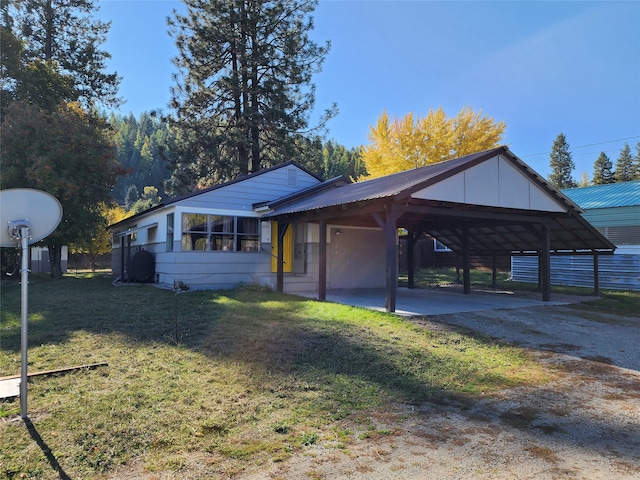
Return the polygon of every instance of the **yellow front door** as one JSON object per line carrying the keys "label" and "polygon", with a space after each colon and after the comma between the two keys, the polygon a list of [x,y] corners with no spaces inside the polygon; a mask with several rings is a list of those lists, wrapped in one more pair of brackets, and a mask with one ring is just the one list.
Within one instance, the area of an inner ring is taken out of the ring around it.
{"label": "yellow front door", "polygon": [[[286,231],[283,241],[283,258],[284,262],[283,267],[283,272],[292,272],[293,256],[293,225],[289,225]],[[277,272],[278,241],[278,222],[272,222],[272,257],[271,266],[272,272]]]}

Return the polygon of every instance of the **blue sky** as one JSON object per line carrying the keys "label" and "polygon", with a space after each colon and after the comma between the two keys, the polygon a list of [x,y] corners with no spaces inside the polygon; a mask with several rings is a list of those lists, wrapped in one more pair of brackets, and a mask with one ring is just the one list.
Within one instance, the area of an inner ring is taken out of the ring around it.
{"label": "blue sky", "polygon": [[[604,150],[614,163],[626,141],[634,153],[640,134],[640,2],[526,1],[363,1],[321,0],[314,14],[315,28],[311,36],[320,43],[330,39],[332,45],[321,72],[314,77],[318,113],[336,102],[341,113],[329,123],[329,137],[350,148],[367,143],[369,128],[384,110],[398,118],[410,112],[420,117],[441,106],[450,117],[467,106],[507,125],[504,141],[512,151],[545,177],[549,172],[549,154],[554,138],[562,131],[566,136],[576,164],[575,178],[586,172],[591,176],[595,159]],[[166,17],[183,4],[172,0],[99,0],[99,18],[113,22],[104,48],[113,55],[109,67],[123,77],[120,94],[128,102],[120,109],[123,114],[161,109],[167,113],[174,70],[170,60],[178,52],[167,32]]]}

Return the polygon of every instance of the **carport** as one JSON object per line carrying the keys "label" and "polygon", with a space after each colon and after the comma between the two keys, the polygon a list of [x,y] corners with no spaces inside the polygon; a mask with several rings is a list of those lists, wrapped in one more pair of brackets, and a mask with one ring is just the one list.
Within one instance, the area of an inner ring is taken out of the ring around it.
{"label": "carport", "polygon": [[282,292],[283,280],[282,240],[287,227],[294,222],[317,222],[320,230],[318,289],[318,299],[325,300],[327,296],[326,273],[326,230],[328,224],[379,228],[384,232],[386,249],[386,274],[385,307],[390,313],[396,310],[397,285],[398,229],[405,229],[409,240],[409,289],[413,288],[413,263],[411,257],[414,242],[425,232],[436,238],[460,256],[462,263],[464,294],[471,294],[470,271],[470,256],[475,255],[489,256],[508,255],[534,255],[538,257],[542,301],[550,301],[550,255],[591,255],[594,260],[594,290],[598,289],[598,255],[613,254],[615,247],[580,215],[582,210],[517,157],[505,146],[455,159],[366,181],[354,183],[343,177],[330,180],[302,193],[260,205],[262,211],[269,210],[265,217],[278,221],[278,248],[277,289]]}

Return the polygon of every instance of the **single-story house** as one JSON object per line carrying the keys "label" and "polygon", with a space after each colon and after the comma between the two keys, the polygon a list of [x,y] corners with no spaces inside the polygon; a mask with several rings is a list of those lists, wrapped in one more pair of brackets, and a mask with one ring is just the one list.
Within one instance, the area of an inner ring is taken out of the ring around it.
{"label": "single-story house", "polygon": [[[243,283],[259,283],[287,292],[316,291],[320,300],[326,298],[327,289],[385,288],[387,310],[395,311],[398,264],[398,228],[407,229],[410,246],[423,233],[429,233],[462,257],[464,292],[470,293],[470,259],[472,255],[511,254],[534,255],[539,259],[543,300],[550,297],[550,255],[569,253],[594,256],[612,254],[616,247],[581,216],[582,210],[503,146],[448,161],[357,183],[343,177],[323,181],[296,163],[289,162],[219,185],[168,201],[111,226],[113,237],[113,271],[123,281],[151,281],[173,288],[227,288]],[[409,267],[409,287],[413,287],[413,268]]]}
{"label": "single-story house", "polygon": [[[565,190],[561,192],[584,210],[581,216],[618,247],[614,255],[600,260],[599,268],[599,286],[603,288],[640,291],[640,180],[626,182],[598,185]],[[588,258],[576,256],[552,258],[552,284],[579,286],[593,286],[593,270]],[[537,276],[537,264],[528,258],[514,257],[512,261],[512,278],[517,281],[533,281]]]}

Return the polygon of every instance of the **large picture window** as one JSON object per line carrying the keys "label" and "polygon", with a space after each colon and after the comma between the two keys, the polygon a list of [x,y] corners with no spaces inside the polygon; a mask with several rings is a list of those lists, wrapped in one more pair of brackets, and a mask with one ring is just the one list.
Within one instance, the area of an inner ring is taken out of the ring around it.
{"label": "large picture window", "polygon": [[182,217],[182,251],[195,250],[256,252],[259,248],[259,223],[257,218],[226,216],[218,215],[194,214],[184,213]]}

